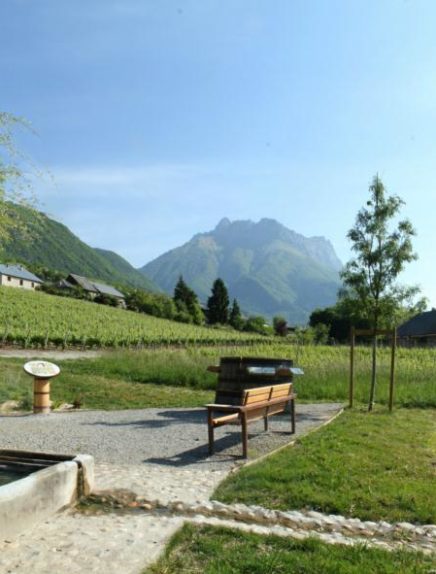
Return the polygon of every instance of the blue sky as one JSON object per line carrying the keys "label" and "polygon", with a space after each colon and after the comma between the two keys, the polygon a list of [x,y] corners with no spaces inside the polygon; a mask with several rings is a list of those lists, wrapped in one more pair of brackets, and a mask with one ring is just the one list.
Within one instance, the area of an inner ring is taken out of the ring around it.
{"label": "blue sky", "polygon": [[418,233],[415,244],[420,260],[410,265],[402,281],[420,284],[431,304],[436,305],[436,271],[432,246],[436,166],[436,4],[431,0],[311,0],[170,0],[2,0],[0,4],[0,68],[1,90],[0,109],[28,118],[38,135],[18,134],[18,144],[52,175],[34,184],[45,210],[92,245],[115,250],[137,266],[188,240],[194,233],[212,229],[222,217],[257,220],[268,216],[307,236],[322,235],[330,239],[343,262],[351,256],[345,235],[368,194],[368,186],[375,173],[379,173],[389,192],[400,195],[406,203],[402,213],[411,219]]}

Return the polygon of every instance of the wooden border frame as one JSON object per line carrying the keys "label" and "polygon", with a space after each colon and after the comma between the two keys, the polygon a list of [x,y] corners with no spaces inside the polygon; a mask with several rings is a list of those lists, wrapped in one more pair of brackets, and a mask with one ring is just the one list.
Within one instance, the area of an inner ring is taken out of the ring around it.
{"label": "wooden border frame", "polygon": [[349,393],[349,407],[352,408],[354,401],[354,360],[355,340],[356,336],[390,335],[392,337],[391,350],[391,364],[390,373],[389,396],[389,411],[393,411],[393,403],[395,379],[395,360],[396,350],[397,332],[396,328],[390,330],[386,329],[370,330],[372,329],[356,329],[351,326],[350,335],[350,370]]}

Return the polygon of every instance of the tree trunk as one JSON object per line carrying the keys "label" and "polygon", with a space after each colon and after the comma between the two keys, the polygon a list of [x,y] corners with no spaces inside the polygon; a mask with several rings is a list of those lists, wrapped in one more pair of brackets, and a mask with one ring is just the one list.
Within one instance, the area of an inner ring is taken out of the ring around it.
{"label": "tree trunk", "polygon": [[376,362],[377,344],[377,336],[375,331],[374,333],[373,339],[372,354],[372,365],[371,380],[370,395],[368,409],[369,412],[372,411],[374,403],[375,396],[376,378],[376,368],[377,360]]}

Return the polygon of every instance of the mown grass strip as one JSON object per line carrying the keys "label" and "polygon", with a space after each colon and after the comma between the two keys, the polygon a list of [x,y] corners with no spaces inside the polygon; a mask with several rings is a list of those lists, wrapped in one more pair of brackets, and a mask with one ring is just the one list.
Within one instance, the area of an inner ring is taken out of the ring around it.
{"label": "mown grass strip", "polygon": [[[97,376],[122,382],[150,383],[204,390],[214,391],[218,376],[205,370],[209,364],[218,364],[221,356],[266,356],[292,359],[305,370],[304,376],[295,378],[295,387],[299,401],[312,402],[332,401],[337,402],[346,402],[348,398],[349,349],[345,347],[330,347],[314,346],[298,347],[280,342],[275,344],[260,344],[253,346],[218,345],[214,346],[189,346],[185,348],[166,347],[155,349],[107,351],[101,358],[61,361],[62,375],[57,381],[70,374],[93,378]],[[399,349],[398,354],[395,402],[397,406],[436,408],[435,371],[435,352],[427,349]],[[371,362],[369,348],[358,348],[358,360],[356,364],[356,403],[368,400]],[[379,377],[376,395],[377,402],[387,405],[389,373],[389,351],[381,349],[379,355]],[[0,399],[14,393],[14,373],[7,374],[4,370],[0,370]],[[25,360],[15,362],[22,365]],[[36,349],[34,357],[39,357]]]}
{"label": "mown grass strip", "polygon": [[422,411],[401,409],[392,414],[376,411],[372,415],[365,412],[346,412],[328,426],[261,462],[250,466],[233,475],[220,485],[214,497],[226,503],[240,502],[284,510],[304,508],[372,520],[403,521],[422,523],[436,523],[436,499],[435,494],[436,472],[436,413],[431,410]]}
{"label": "mown grass strip", "polygon": [[223,528],[206,526],[200,527],[187,524],[174,535],[167,547],[163,557],[155,564],[146,570],[145,574],[366,574],[370,573],[385,574],[428,574],[436,565],[434,558],[415,553],[400,551],[391,552],[359,546],[350,547],[324,544],[313,539],[299,541],[272,536],[263,536]]}

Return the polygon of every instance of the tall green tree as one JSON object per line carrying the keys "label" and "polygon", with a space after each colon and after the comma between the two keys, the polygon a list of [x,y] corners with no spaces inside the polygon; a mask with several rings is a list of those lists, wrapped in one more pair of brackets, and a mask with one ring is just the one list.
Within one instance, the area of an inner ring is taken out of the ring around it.
{"label": "tall green tree", "polygon": [[229,320],[229,298],[228,291],[223,280],[217,277],[212,287],[212,295],[208,298],[207,307],[207,312],[208,322],[211,324],[227,324]]}
{"label": "tall green tree", "polygon": [[204,315],[199,302],[197,295],[185,282],[181,275],[175,287],[173,299],[179,314],[178,319],[184,321],[192,322],[196,324],[202,324],[204,321]]}
{"label": "tall green tree", "polygon": [[233,301],[232,307],[230,312],[229,323],[234,329],[241,330],[243,327],[244,321],[242,317],[242,315],[238,302],[236,298],[234,298]]}
{"label": "tall green tree", "polygon": [[397,310],[406,301],[414,297],[418,291],[416,287],[402,287],[395,282],[406,264],[417,258],[412,246],[412,238],[416,232],[408,219],[395,221],[404,202],[397,196],[388,196],[380,178],[376,174],[369,188],[370,197],[365,206],[359,210],[355,223],[347,234],[356,257],[347,263],[341,275],[346,289],[342,294],[342,299],[354,305],[360,311],[360,315],[368,318],[373,334],[371,384],[368,410],[372,410],[375,398],[377,357],[376,359],[377,340],[376,329],[394,325]]}

